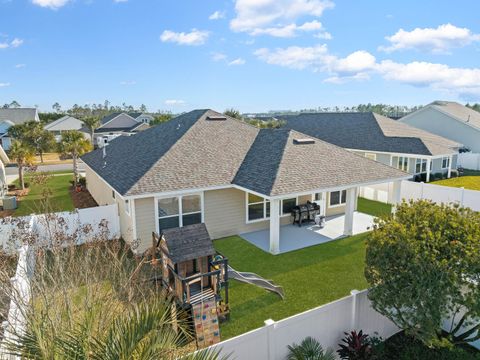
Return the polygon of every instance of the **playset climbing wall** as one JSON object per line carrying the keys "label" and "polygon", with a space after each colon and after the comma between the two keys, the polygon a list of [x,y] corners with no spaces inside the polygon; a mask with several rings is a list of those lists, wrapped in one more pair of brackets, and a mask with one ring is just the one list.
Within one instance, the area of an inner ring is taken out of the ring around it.
{"label": "playset climbing wall", "polygon": [[213,296],[212,298],[196,304],[192,306],[192,312],[194,323],[198,348],[203,348],[220,342],[220,335],[217,311],[216,302],[215,298]]}

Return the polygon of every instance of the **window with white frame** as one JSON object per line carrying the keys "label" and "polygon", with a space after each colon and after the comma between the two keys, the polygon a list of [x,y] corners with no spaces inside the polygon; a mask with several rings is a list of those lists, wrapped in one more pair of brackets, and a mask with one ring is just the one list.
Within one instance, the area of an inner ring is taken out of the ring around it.
{"label": "window with white frame", "polygon": [[392,159],[392,166],[396,168],[407,172],[408,170],[408,166],[409,158],[404,156],[393,156]]}
{"label": "window with white frame", "polygon": [[443,157],[442,160],[442,169],[448,169],[448,168],[450,164],[450,158],[448,157]]}
{"label": "window with white frame", "polygon": [[189,225],[203,222],[202,221],[202,197],[198,194],[194,194],[190,195],[185,195],[174,197],[164,198],[158,199],[157,203],[158,211],[159,230]]}
{"label": "window with white frame", "polygon": [[343,191],[338,191],[330,192],[330,197],[329,206],[331,207],[338,206],[342,205],[346,203],[347,191],[345,190],[341,190]]}
{"label": "window with white frame", "polygon": [[256,194],[247,193],[247,220],[250,221],[262,220],[266,219],[270,217],[270,201],[260,196],[254,195]]}
{"label": "window with white frame", "polygon": [[282,215],[290,215],[293,209],[297,204],[297,197],[293,198],[282,199],[282,203],[281,210]]}
{"label": "window with white frame", "polygon": [[321,193],[315,193],[314,196],[314,200],[317,201],[321,201],[323,198],[323,193],[319,192]]}
{"label": "window with white frame", "polygon": [[418,159],[417,157],[415,164],[415,173],[420,174],[418,173],[423,173],[427,171],[427,159]]}
{"label": "window with white frame", "polygon": [[365,157],[372,160],[376,161],[376,154],[374,153],[365,153]]}

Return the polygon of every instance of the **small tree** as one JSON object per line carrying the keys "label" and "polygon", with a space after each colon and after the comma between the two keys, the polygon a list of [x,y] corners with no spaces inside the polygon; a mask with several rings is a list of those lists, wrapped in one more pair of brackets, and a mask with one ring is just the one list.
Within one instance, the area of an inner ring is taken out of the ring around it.
{"label": "small tree", "polygon": [[76,186],[78,181],[78,173],[77,162],[79,157],[92,149],[92,146],[89,141],[85,139],[82,133],[76,130],[69,130],[62,133],[61,149],[63,153],[71,156],[73,161],[74,182],[74,186]]}
{"label": "small tree", "polygon": [[100,120],[98,117],[94,116],[89,116],[82,119],[83,123],[89,130],[90,132],[91,142],[92,146],[94,142],[94,132],[100,125]]}
{"label": "small tree", "polygon": [[17,164],[18,168],[19,180],[20,186],[22,190],[25,188],[24,179],[24,168],[27,166],[31,166],[34,162],[35,156],[33,148],[29,146],[29,144],[16,140],[14,140],[11,146],[9,155]]}
{"label": "small tree", "polygon": [[43,127],[42,123],[34,121],[30,121],[23,124],[15,125],[9,128],[8,132],[11,137],[29,145],[30,147],[34,149],[36,153],[40,155],[41,162],[43,163],[43,154],[53,149],[55,145],[55,139],[54,135],[50,132],[46,131]]}
{"label": "small tree", "polygon": [[230,117],[242,120],[243,118],[239,110],[233,108],[229,108],[224,111],[224,115],[230,116]]}
{"label": "small tree", "polygon": [[[370,287],[369,297],[375,309],[387,317],[408,334],[414,336],[429,346],[464,343],[480,339],[480,287],[478,283],[480,279],[480,214],[469,209],[456,206],[437,205],[429,201],[422,200],[415,202],[403,203],[397,207],[395,214],[377,221],[374,230],[367,238],[366,268],[365,274]],[[448,337],[443,336],[441,324],[445,319],[451,319]]]}

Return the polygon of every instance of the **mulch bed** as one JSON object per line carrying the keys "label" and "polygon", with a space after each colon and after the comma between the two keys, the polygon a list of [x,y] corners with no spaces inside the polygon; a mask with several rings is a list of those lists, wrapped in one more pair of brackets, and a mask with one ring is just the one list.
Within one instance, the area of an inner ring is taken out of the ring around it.
{"label": "mulch bed", "polygon": [[70,188],[70,194],[75,208],[80,209],[99,206],[87,190],[85,189],[79,192],[76,192],[73,188]]}

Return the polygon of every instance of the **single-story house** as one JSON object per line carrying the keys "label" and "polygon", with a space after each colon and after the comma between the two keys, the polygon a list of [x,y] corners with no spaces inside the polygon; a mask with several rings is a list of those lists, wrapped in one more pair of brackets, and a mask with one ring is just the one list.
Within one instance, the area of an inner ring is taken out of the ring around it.
{"label": "single-story house", "polygon": [[0,146],[2,146],[4,150],[10,150],[11,140],[8,134],[8,130],[11,126],[25,123],[31,121],[40,121],[37,109],[35,108],[0,108]]}
{"label": "single-story house", "polygon": [[[343,215],[344,221],[340,231],[345,235],[352,235],[357,196],[357,189],[362,186],[393,182],[396,202],[400,200],[401,181],[410,177],[407,173],[345,150],[339,147],[290,129],[259,129],[244,122],[210,110],[194,110],[132,136],[115,138],[104,150],[98,149],[82,156],[86,170],[87,188],[99,205],[118,203],[121,232],[127,242],[139,241],[138,251],[144,251],[152,245],[152,232],[160,233],[164,229],[204,222],[212,239],[239,234],[260,231],[271,253],[279,254],[287,229],[282,225],[290,224],[290,212],[294,206],[316,200],[325,216]],[[289,225],[289,229],[298,228]]]}
{"label": "single-story house", "polygon": [[62,117],[46,125],[45,125],[44,129],[54,134],[58,143],[61,139],[61,132],[69,130],[75,130],[79,131],[83,133],[86,139],[90,139],[90,135],[88,129],[86,129],[82,121],[74,117],[67,115]]}
{"label": "single-story house", "polygon": [[277,116],[286,122],[286,127],[326,141],[371,159],[407,172],[413,175],[423,176],[425,181],[429,182],[431,173],[445,173],[450,178],[452,168],[456,168],[458,150],[463,145],[448,139],[388,118],[372,112],[338,112],[326,113],[304,113],[297,115]]}
{"label": "single-story house", "polygon": [[[103,117],[100,122],[100,126],[94,131],[94,144],[101,147],[111,140],[114,136],[112,135],[124,135],[129,136],[146,129],[150,126],[147,122],[140,121],[126,113],[116,112]],[[137,118],[141,119],[141,113],[135,113],[132,115],[138,115]]]}
{"label": "single-story house", "polygon": [[446,101],[435,101],[418,110],[399,119],[399,122],[413,126],[447,138],[460,143],[470,150],[475,153],[480,153],[480,113],[470,108],[456,102]]}

